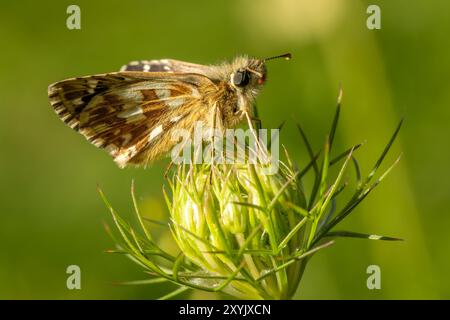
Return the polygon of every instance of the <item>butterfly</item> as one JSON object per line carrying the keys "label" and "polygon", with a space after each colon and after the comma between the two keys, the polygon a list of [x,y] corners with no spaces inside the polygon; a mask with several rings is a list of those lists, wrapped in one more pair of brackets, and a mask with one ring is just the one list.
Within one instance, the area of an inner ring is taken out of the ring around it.
{"label": "butterfly", "polygon": [[231,62],[208,66],[170,59],[135,61],[129,63],[116,72],[73,78],[51,84],[48,89],[48,96],[53,109],[62,121],[81,134],[94,145],[105,150],[112,156],[119,167],[131,165],[146,165],[153,160],[167,153],[178,142],[172,139],[173,130],[182,129],[192,131],[193,124],[198,121],[209,127],[222,129],[234,127],[245,119],[253,119],[253,107],[256,98],[266,79],[266,61],[278,58],[290,59],[290,53],[260,60],[246,56],[238,56]]}

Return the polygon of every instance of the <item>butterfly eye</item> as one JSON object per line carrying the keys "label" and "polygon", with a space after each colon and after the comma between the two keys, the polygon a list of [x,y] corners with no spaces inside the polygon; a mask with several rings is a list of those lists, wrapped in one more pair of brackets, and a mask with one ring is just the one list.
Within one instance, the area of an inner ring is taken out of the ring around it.
{"label": "butterfly eye", "polygon": [[238,87],[243,87],[247,85],[249,83],[250,79],[249,75],[247,71],[238,71],[234,74],[233,79],[233,84]]}

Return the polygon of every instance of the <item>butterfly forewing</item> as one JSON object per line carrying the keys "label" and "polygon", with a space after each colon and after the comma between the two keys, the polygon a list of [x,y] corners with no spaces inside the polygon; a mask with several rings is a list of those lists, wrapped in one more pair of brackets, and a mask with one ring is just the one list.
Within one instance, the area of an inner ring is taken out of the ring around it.
{"label": "butterfly forewing", "polygon": [[122,167],[128,164],[145,164],[149,161],[168,151],[173,143],[168,135],[174,125],[180,126],[180,122],[198,120],[207,112],[199,110],[206,107],[203,101],[204,96],[209,92],[214,85],[209,79],[198,74],[189,74],[150,72],[120,72],[115,73],[70,79],[50,85],[48,94],[52,105],[59,117],[68,125],[81,133],[93,144],[108,151],[114,158],[117,164]]}

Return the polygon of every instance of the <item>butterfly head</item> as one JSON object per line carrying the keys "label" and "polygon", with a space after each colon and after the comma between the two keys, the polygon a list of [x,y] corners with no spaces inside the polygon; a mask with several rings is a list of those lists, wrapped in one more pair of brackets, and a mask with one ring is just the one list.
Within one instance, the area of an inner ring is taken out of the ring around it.
{"label": "butterfly head", "polygon": [[267,75],[266,62],[278,58],[283,58],[290,59],[292,55],[288,54],[281,55],[264,59],[260,59],[245,57],[237,57],[232,64],[232,68],[230,76],[230,85],[240,91],[253,91],[261,86],[265,83]]}
{"label": "butterfly head", "polygon": [[251,58],[243,57],[237,57],[232,65],[232,69],[229,77],[230,85],[238,91],[252,91],[253,89],[257,89],[265,83],[267,71],[265,64],[263,60]]}

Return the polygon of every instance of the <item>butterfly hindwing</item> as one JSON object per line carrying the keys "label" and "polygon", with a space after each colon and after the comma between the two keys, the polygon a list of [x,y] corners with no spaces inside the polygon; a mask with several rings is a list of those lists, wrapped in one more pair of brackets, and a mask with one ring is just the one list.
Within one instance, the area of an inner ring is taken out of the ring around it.
{"label": "butterfly hindwing", "polygon": [[161,59],[159,60],[146,60],[132,61],[125,65],[121,67],[120,71],[129,71],[152,72],[182,73],[191,73],[204,75],[208,77],[210,68],[208,66],[187,62],[171,59]]}
{"label": "butterfly hindwing", "polygon": [[120,70],[121,71],[129,71],[152,72],[174,72],[174,71],[171,64],[169,60],[163,59],[161,60],[146,60],[132,61],[127,64],[122,66]]}

